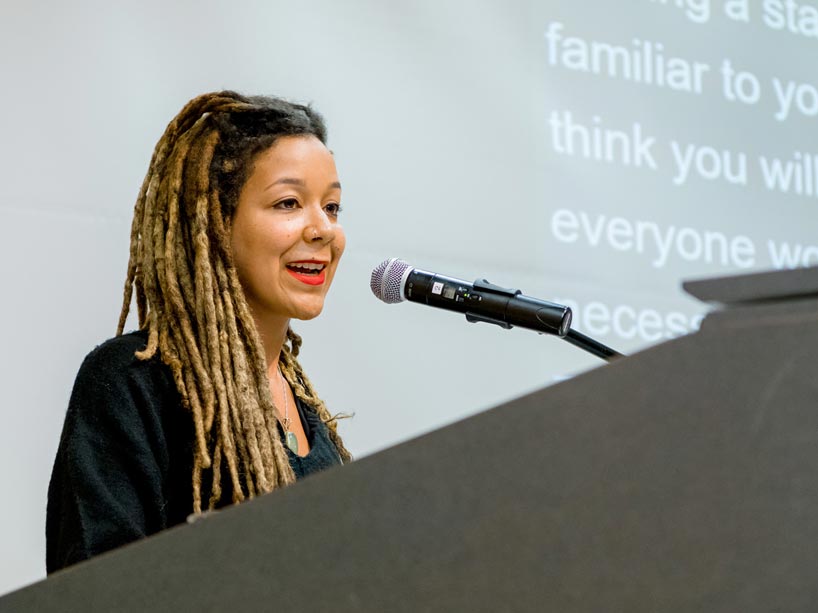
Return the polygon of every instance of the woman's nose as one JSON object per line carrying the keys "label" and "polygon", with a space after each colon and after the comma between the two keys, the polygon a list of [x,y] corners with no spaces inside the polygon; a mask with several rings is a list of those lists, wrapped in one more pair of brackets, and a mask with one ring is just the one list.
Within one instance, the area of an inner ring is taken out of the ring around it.
{"label": "woman's nose", "polygon": [[305,242],[318,242],[327,243],[334,239],[335,235],[335,225],[326,212],[322,207],[319,206],[309,211],[303,233]]}

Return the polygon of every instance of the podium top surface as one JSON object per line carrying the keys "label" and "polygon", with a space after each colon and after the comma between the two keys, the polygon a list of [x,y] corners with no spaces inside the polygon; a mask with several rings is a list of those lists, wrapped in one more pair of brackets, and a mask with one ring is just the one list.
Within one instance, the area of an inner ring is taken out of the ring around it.
{"label": "podium top surface", "polygon": [[702,301],[726,305],[759,302],[767,302],[812,296],[818,296],[818,266],[791,270],[774,271],[688,281],[683,283],[683,290]]}

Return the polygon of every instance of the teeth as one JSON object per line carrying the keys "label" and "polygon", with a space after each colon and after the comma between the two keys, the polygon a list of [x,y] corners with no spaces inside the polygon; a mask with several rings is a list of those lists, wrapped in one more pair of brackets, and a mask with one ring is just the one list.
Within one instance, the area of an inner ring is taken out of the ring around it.
{"label": "teeth", "polygon": [[321,271],[325,267],[323,264],[313,263],[301,263],[297,264],[291,264],[287,267],[294,269],[298,269],[310,271]]}

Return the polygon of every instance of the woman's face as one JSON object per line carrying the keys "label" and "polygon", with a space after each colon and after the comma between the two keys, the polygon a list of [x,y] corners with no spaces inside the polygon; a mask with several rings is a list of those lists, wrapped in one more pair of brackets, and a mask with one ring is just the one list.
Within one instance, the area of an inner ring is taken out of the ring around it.
{"label": "woman's face", "polygon": [[310,135],[281,137],[268,149],[257,156],[251,173],[239,196],[237,207],[232,220],[231,242],[235,265],[249,305],[256,319],[267,322],[271,318],[312,319],[320,313],[345,245],[345,235],[338,221],[341,191],[333,156],[321,141]]}

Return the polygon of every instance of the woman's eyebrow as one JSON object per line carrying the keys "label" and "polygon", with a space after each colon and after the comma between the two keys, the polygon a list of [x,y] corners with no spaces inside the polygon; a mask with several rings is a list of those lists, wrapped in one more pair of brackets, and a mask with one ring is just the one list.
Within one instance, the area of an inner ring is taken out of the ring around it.
{"label": "woman's eyebrow", "polygon": [[[285,184],[301,186],[306,186],[305,182],[301,179],[297,178],[283,177],[276,180],[267,186],[265,190],[270,188],[278,184]],[[336,188],[341,189],[341,184],[337,180],[329,185],[330,188]]]}
{"label": "woman's eyebrow", "polygon": [[305,186],[305,182],[301,179],[298,178],[282,177],[269,184],[265,189],[268,189],[273,186],[279,184],[287,184],[301,186]]}

